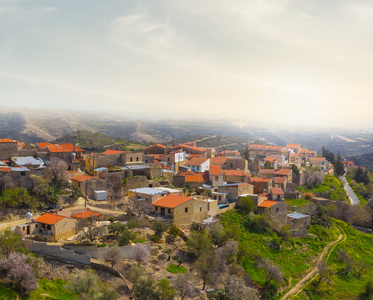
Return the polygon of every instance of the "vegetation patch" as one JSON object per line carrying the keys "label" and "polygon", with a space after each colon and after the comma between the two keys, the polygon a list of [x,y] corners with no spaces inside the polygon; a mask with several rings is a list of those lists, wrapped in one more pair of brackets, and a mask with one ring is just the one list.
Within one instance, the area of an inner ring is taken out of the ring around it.
{"label": "vegetation patch", "polygon": [[169,272],[174,274],[179,273],[186,273],[188,271],[187,268],[186,268],[182,266],[176,266],[175,264],[171,264],[165,269]]}

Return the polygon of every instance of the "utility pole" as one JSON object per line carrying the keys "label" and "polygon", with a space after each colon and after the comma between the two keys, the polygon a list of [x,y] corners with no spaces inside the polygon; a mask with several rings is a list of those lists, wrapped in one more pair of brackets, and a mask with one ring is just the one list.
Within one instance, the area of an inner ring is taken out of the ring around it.
{"label": "utility pole", "polygon": [[6,185],[7,179],[6,175],[4,178],[4,203],[3,214],[4,218],[6,214],[6,193],[7,187]]}
{"label": "utility pole", "polygon": [[86,182],[86,186],[85,201],[85,209],[87,207],[88,193],[88,179],[86,179],[85,184]]}

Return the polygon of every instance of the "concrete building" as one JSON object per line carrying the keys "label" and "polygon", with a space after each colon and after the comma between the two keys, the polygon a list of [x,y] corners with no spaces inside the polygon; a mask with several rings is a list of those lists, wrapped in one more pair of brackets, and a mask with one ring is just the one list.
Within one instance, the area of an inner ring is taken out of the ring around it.
{"label": "concrete building", "polygon": [[209,158],[201,157],[194,157],[185,163],[185,165],[190,171],[194,172],[198,172],[202,173],[209,170],[210,164],[210,160]]}
{"label": "concrete building", "polygon": [[231,204],[231,202],[236,202],[240,195],[247,194],[253,194],[254,192],[254,186],[250,184],[246,183],[231,183],[229,184],[224,184],[217,187],[217,192],[224,192],[228,193],[228,200]]}

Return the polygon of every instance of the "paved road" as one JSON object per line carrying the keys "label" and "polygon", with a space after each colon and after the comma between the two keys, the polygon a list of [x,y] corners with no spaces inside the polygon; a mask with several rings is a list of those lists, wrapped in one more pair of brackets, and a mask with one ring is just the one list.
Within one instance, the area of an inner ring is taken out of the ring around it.
{"label": "paved road", "polygon": [[357,197],[355,193],[349,185],[346,179],[345,174],[342,176],[342,180],[344,184],[344,187],[349,196],[350,200],[352,205],[360,205],[360,201],[358,197]]}

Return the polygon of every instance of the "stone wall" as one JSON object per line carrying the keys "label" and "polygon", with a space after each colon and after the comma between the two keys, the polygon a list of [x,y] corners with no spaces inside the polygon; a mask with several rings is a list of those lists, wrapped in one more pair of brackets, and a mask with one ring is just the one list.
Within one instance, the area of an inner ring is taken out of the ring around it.
{"label": "stone wall", "polygon": [[0,160],[10,160],[12,156],[13,157],[17,155],[17,152],[18,146],[17,142],[13,142],[15,143],[0,143]]}
{"label": "stone wall", "polygon": [[143,176],[139,175],[141,176],[130,177],[126,182],[125,188],[128,189],[133,189],[145,187],[149,187],[149,182],[146,176]]}
{"label": "stone wall", "polygon": [[[89,255],[91,257],[96,259],[103,260],[107,259],[107,256],[110,248],[108,247],[86,246],[82,246],[67,245],[63,246],[64,249],[68,249],[71,251],[85,255]],[[119,247],[120,250],[122,254],[123,259],[134,259],[136,248],[135,250],[136,245],[132,246],[130,245],[126,245],[128,246]],[[145,243],[141,244],[144,245],[148,251],[148,257],[150,257],[151,251],[151,244],[150,242],[146,244]]]}
{"label": "stone wall", "polygon": [[67,261],[90,265],[91,261],[91,254],[75,254],[73,250],[67,250],[62,248],[58,245],[51,245],[47,243],[43,242],[38,242],[26,239],[22,241],[23,246],[29,248],[32,252],[46,255],[58,258]]}
{"label": "stone wall", "polygon": [[33,157],[37,155],[37,153],[36,149],[21,149],[17,151],[17,155],[16,156],[24,157],[27,156],[33,156]]}

